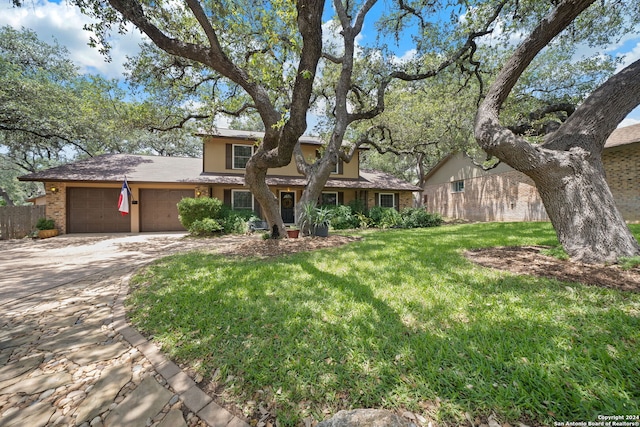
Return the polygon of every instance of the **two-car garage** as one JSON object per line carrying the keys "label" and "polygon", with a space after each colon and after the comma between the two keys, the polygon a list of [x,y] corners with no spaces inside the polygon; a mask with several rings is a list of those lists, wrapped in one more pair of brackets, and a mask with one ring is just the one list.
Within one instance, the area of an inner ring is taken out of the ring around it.
{"label": "two-car garage", "polygon": [[[121,215],[117,208],[117,204],[121,188],[71,187],[67,187],[67,233],[89,233],[132,232],[131,223],[132,219],[130,215]],[[139,189],[137,200],[132,202],[137,204],[139,215],[139,231],[184,231],[184,227],[180,224],[176,205],[183,197],[194,197],[194,191],[187,189]]]}

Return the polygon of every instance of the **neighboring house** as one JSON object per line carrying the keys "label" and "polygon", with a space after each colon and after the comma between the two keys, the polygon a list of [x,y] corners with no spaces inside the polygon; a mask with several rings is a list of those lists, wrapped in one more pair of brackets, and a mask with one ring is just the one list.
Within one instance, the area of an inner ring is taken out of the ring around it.
{"label": "neighboring house", "polygon": [[[185,230],[179,222],[176,204],[184,197],[216,197],[234,209],[251,209],[261,216],[261,208],[244,184],[244,168],[262,133],[219,129],[213,134],[203,135],[203,159],[120,154],[104,155],[26,175],[18,178],[23,181],[39,181],[45,184],[47,217],[54,219],[61,233],[174,231]],[[346,204],[355,199],[362,200],[367,207],[380,205],[400,209],[413,205],[413,192],[421,192],[420,188],[383,172],[359,170],[359,151],[350,163],[339,163],[323,190],[321,203],[325,205]],[[285,223],[293,223],[295,206],[307,181],[292,162],[289,166],[270,170],[266,181],[279,201],[282,217]],[[125,175],[131,191],[129,215],[122,216],[116,207]],[[315,158],[322,143],[318,138],[304,137],[299,140],[303,151],[309,159]]]}
{"label": "neighboring house", "polygon": [[[532,179],[501,162],[496,168],[486,171],[474,165],[468,157],[460,152],[447,157],[437,164],[426,176],[423,194],[423,201],[428,211],[440,213],[444,217],[477,221],[548,221],[548,217],[537,190]],[[602,157],[608,183],[618,208],[627,222],[640,222],[640,124],[616,129],[606,142]]]}

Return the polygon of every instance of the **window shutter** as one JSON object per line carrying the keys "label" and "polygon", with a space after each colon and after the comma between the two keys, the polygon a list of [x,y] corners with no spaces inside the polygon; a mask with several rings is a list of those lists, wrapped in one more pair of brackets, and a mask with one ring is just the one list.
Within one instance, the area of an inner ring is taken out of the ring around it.
{"label": "window shutter", "polygon": [[341,175],[343,174],[343,160],[339,158],[338,161],[337,167],[338,172],[337,173]]}
{"label": "window shutter", "polygon": [[224,198],[223,203],[228,206],[231,207],[231,189],[224,189]]}
{"label": "window shutter", "polygon": [[344,192],[338,192],[338,204],[340,205],[344,205]]}
{"label": "window shutter", "polygon": [[225,155],[226,165],[226,169],[233,169],[233,163],[232,165],[233,159],[233,148],[232,144],[226,144],[226,151]]}
{"label": "window shutter", "polygon": [[379,206],[379,193],[375,192],[377,193],[374,193],[374,206]]}
{"label": "window shutter", "polygon": [[394,204],[397,211],[400,211],[400,193],[395,193],[394,196]]}

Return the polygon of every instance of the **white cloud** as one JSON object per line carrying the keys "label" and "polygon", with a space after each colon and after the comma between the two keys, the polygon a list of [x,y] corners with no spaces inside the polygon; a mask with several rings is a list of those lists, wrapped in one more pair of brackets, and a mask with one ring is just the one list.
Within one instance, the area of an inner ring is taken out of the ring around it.
{"label": "white cloud", "polygon": [[82,14],[78,8],[67,3],[55,3],[44,0],[40,0],[35,3],[27,3],[19,9],[6,4],[0,9],[0,26],[8,25],[16,29],[26,28],[35,31],[42,41],[51,42],[55,39],[60,44],[67,47],[71,60],[79,66],[82,73],[98,73],[108,78],[122,78],[123,66],[127,56],[135,55],[139,50],[138,44],[143,41],[143,37],[137,30],[129,31],[125,35],[115,34],[112,38],[111,62],[106,62],[105,57],[99,53],[98,49],[87,46],[91,36],[87,31],[83,30],[83,26],[92,22],[90,18]]}
{"label": "white cloud", "polygon": [[638,40],[635,46],[631,50],[624,54],[624,59],[622,63],[617,67],[616,72],[621,70],[627,66],[640,59],[640,40]]}

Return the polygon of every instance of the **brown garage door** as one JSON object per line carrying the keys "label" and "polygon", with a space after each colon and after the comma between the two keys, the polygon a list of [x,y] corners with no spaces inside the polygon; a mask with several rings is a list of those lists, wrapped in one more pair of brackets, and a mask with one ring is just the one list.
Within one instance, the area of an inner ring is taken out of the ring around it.
{"label": "brown garage door", "polygon": [[122,216],[117,207],[120,192],[120,188],[73,188],[67,188],[67,229],[69,233],[93,233],[116,232],[131,232],[129,215]]}
{"label": "brown garage door", "polygon": [[139,198],[140,212],[140,227],[141,231],[184,231],[185,229],[179,221],[178,216],[177,203],[183,198],[190,197],[194,197],[194,190],[188,190],[145,189],[141,189]]}

